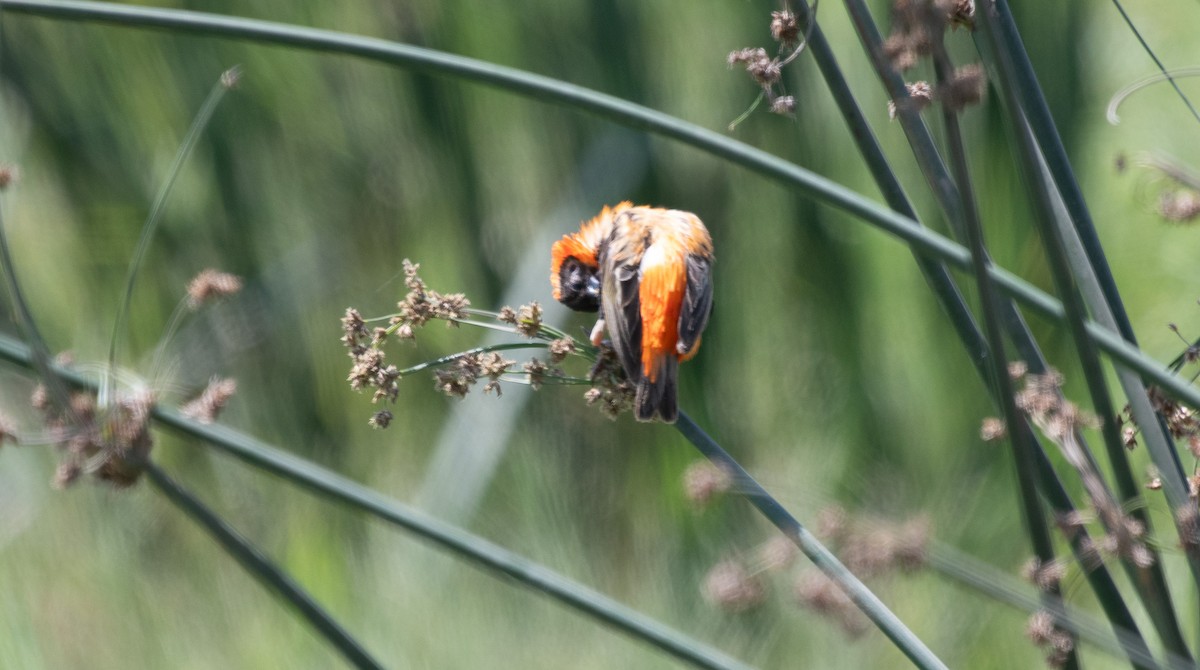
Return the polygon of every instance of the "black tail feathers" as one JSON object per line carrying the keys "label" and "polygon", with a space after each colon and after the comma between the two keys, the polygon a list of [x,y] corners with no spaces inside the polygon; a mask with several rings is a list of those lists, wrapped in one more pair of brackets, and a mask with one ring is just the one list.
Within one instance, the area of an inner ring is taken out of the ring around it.
{"label": "black tail feathers", "polygon": [[653,421],[656,416],[663,422],[670,424],[675,422],[678,416],[677,401],[677,387],[678,359],[671,354],[660,358],[655,369],[654,382],[644,375],[638,379],[635,402],[635,411],[637,420],[645,422]]}

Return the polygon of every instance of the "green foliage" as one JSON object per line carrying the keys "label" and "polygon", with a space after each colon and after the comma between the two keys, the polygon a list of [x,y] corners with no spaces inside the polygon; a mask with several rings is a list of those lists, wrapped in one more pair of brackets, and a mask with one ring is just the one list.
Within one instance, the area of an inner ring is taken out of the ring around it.
{"label": "green foliage", "polygon": [[[436,460],[454,452],[477,476],[460,496],[480,502],[452,519],[520,555],[564,574],[752,665],[898,666],[903,656],[879,634],[848,643],[834,619],[797,607],[793,572],[769,577],[767,604],[751,614],[725,614],[699,596],[708,569],[727,556],[748,555],[775,531],[727,499],[699,510],[684,501],[680,479],[692,452],[680,434],[665,427],[608,421],[581,402],[582,386],[549,386],[523,401],[469,398],[512,408],[501,458],[447,444],[455,401],[431,393],[424,374],[402,381],[391,428],[371,431],[368,399],[348,392],[336,321],[351,303],[369,314],[390,314],[404,291],[400,259],[418,259],[431,286],[467,293],[476,307],[495,309],[514,292],[549,305],[548,242],[605,204],[624,198],[690,209],[707,221],[716,242],[716,311],[699,357],[683,367],[681,404],[802,521],[832,503],[895,523],[917,513],[931,518],[934,537],[1013,573],[1032,551],[1021,524],[1012,461],[1001,446],[980,444],[979,421],[995,411],[966,308],[955,314],[948,290],[927,291],[921,276],[956,280],[977,315],[973,277],[937,266],[970,267],[968,249],[949,241],[960,203],[926,196],[931,166],[912,155],[840,6],[823,6],[812,50],[784,70],[782,83],[797,102],[794,119],[755,112],[728,138],[722,133],[759,92],[744,74],[725,68],[726,52],[767,42],[768,5],[610,1],[595,3],[244,4],[192,7],[381,37],[324,43],[324,49],[369,60],[263,45],[315,43],[315,32],[242,33],[244,39],[35,18],[28,11],[86,15],[86,5],[0,1],[0,160],[21,168],[2,200],[14,271],[50,348],[85,362],[105,360],[114,315],[129,307],[117,363],[146,380],[167,404],[196,393],[214,374],[237,376],[239,389],[222,421],[398,500],[433,485]],[[973,173],[978,210],[1000,290],[1020,300],[1049,362],[1067,375],[1066,396],[1084,405],[1089,392],[1118,387],[1112,369],[1074,353],[1093,345],[1196,406],[1197,391],[1161,368],[1183,346],[1159,324],[1171,320],[1190,339],[1198,334],[1190,228],[1162,226],[1153,212],[1154,182],[1110,169],[1116,151],[1191,154],[1188,110],[1164,88],[1127,103],[1125,126],[1101,125],[1106,95],[1146,70],[1096,45],[1132,42],[1119,14],[1100,6],[1017,15],[1025,46],[1004,42],[1002,26],[981,26],[985,57],[1030,55],[1049,106],[1030,132],[1052,166],[1072,161],[1080,193],[1058,181],[1070,212],[1089,203],[1099,238],[1143,352],[1037,290],[1070,273],[1088,296],[1086,272],[1043,256],[1029,212],[1046,218],[1053,207],[1027,181],[1037,163],[1012,159],[1012,97],[1001,94],[961,114],[965,161],[951,167]],[[123,493],[90,486],[50,495],[27,482],[49,481],[55,464],[49,449],[3,447],[0,460],[0,584],[13,585],[0,606],[0,656],[24,667],[326,666],[337,658],[144,486]],[[251,473],[193,442],[168,438],[155,447],[154,459],[275,560],[375,657],[392,666],[665,667],[670,658],[507,584],[487,579],[381,525]],[[1130,454],[1131,478],[1157,465],[1169,491],[1144,496],[1158,561],[1150,573],[1133,571],[1094,607],[1077,568],[1062,589],[1070,606],[1113,614],[1111,597],[1130,607],[1154,651],[1188,652],[1168,629],[1195,630],[1194,612],[1173,620],[1166,584],[1183,612],[1196,591],[1173,527],[1193,461],[1171,471],[1168,440]],[[927,575],[867,584],[951,667],[1009,667],[1035,664],[1040,652],[1020,642],[1024,617]],[[128,259],[185,131],[217,75],[239,63],[245,79],[221,104],[175,183],[130,302],[122,302]],[[155,350],[190,277],[210,266],[243,276],[244,293],[187,320],[165,348],[166,371],[154,368]],[[406,355],[413,363],[479,345],[480,331],[427,327]],[[1150,44],[1171,44],[1171,60],[1195,58],[1194,41],[1171,40],[1186,21],[1134,17]],[[847,125],[860,137],[873,130],[912,202],[911,210],[880,162],[865,166]],[[1048,441],[1038,486],[1050,490],[1050,464],[1081,508],[1086,495]],[[829,105],[830,66],[840,67],[868,125],[856,125],[842,100]],[[22,427],[37,424],[16,381],[0,390]],[[947,38],[955,62],[976,60],[968,32]],[[919,265],[861,219],[904,239],[922,256]],[[572,334],[591,325],[559,311],[552,324]],[[613,135],[611,120],[656,134]],[[957,131],[925,113],[936,139]],[[1028,85],[1001,79],[1002,93],[1029,92]],[[1092,640],[1106,631],[1091,623],[1073,630]],[[1136,398],[1137,377],[1122,374],[1124,392]],[[228,31],[251,31],[257,24],[229,19]],[[131,7],[118,25],[154,13]],[[881,190],[894,212],[863,197]],[[1045,138],[1061,128],[1064,153]],[[1120,655],[1086,660],[1120,666]],[[516,280],[533,265],[536,284]]]}

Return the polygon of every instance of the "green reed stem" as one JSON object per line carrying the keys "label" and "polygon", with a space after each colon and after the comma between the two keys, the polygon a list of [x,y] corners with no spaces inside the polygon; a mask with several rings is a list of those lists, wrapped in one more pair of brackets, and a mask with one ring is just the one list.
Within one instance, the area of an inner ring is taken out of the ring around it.
{"label": "green reed stem", "polygon": [[137,277],[142,267],[151,241],[165,210],[166,203],[185,162],[192,152],[228,89],[226,77],[237,78],[236,68],[222,74],[214,85],[194,119],[185,138],[180,145],[143,226],[138,243],[128,268],[124,292],[114,323],[109,345],[108,366],[110,373],[105,379],[100,392],[101,402],[105,402],[114,384],[112,373],[116,368],[117,347],[125,326],[131,304]]}
{"label": "green reed stem", "polygon": [[[1031,97],[1040,98],[1040,90],[1032,78],[1032,70],[1018,64],[1028,64],[1024,49],[1009,16],[1001,18],[1008,10],[999,1],[995,15],[988,11],[981,19],[982,36],[991,46],[999,81],[997,87],[1010,115],[1016,153],[1032,199],[1034,212],[1055,284],[1068,312],[1068,321],[1096,412],[1103,422],[1101,428],[1119,493],[1127,508],[1149,529],[1149,521],[1121,439],[1109,390],[1093,341],[1083,334],[1087,311],[1067,254],[1065,239],[1070,229],[1059,228],[1051,182],[1043,178],[1042,156],[1053,178],[1052,156],[1062,151],[1052,120],[1043,118],[1043,132],[1039,135],[1032,126],[1033,116],[1026,116]],[[1155,551],[1155,564],[1145,569],[1124,561],[1165,645],[1176,656],[1191,658],[1182,635],[1158,555]],[[1071,211],[1072,194],[1063,190],[1065,182],[1078,189],[1062,152],[1066,173],[1053,183],[1066,202],[1068,211],[1085,246],[1088,241],[1083,229],[1090,229],[1090,222],[1083,226],[1077,216],[1087,216],[1086,207],[1079,195],[1076,211]],[[1119,325],[1124,313],[1114,286],[1103,303],[1112,309]],[[1108,268],[1100,250],[1100,268],[1090,252],[1091,268],[1103,285],[1102,272]],[[1195,579],[1200,583],[1200,562],[1189,556],[1188,562]],[[1126,389],[1131,399],[1138,389]],[[1154,430],[1158,424],[1153,420],[1148,430]],[[1132,332],[1129,328],[1127,340],[1132,341]],[[1168,499],[1173,495],[1167,485]]]}
{"label": "green reed stem", "polygon": [[[256,468],[269,472],[325,498],[338,501],[412,533],[487,571],[509,578],[694,666],[705,668],[746,670],[748,666],[735,659],[567,578],[546,567],[392,499],[336,473],[225,426],[199,423],[170,408],[155,405],[151,415],[154,420],[177,433],[195,438]],[[33,367],[29,347],[9,337],[0,334],[0,358],[28,369]],[[94,384],[72,370],[56,366],[53,372],[74,386],[94,389]]]}
{"label": "green reed stem", "polygon": [[299,612],[309,625],[338,650],[349,663],[358,668],[374,669],[383,667],[308,594],[298,583],[190,492],[172,479],[155,462],[147,460],[141,466],[150,481],[168,500],[209,533],[212,538],[249,573],[269,590],[280,596]]}
{"label": "green reed stem", "polygon": [[828,577],[837,584],[850,599],[918,668],[946,668],[941,660],[917,637],[856,577],[814,536],[773,497],[727,452],[705,432],[685,412],[680,412],[675,428],[707,458],[717,466],[730,473],[733,481],[731,489],[741,495],[789,539]]}

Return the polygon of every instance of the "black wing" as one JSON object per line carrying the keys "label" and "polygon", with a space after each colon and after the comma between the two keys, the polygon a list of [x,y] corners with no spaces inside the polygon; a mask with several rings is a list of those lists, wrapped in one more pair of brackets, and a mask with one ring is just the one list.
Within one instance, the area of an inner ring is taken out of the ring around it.
{"label": "black wing", "polygon": [[639,293],[640,286],[638,266],[617,265],[612,272],[606,273],[601,297],[606,324],[614,348],[630,380],[636,383],[642,373],[641,366],[642,328]]}
{"label": "black wing", "polygon": [[711,273],[711,259],[689,254],[686,261],[687,269],[687,278],[684,299],[681,306],[678,327],[677,352],[681,355],[689,353],[695,346],[709,319],[713,303],[713,287]]}

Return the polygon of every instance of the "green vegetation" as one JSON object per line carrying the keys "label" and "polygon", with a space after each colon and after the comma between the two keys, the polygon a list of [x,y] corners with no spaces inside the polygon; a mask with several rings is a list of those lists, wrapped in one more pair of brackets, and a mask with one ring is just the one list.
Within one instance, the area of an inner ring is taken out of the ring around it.
{"label": "green vegetation", "polygon": [[[1200,190],[1189,172],[1197,134],[1185,79],[1144,89],[1125,101],[1119,127],[1103,118],[1110,95],[1157,68],[1144,43],[1170,68],[1196,62],[1193,2],[1150,13],[1112,5],[1000,7],[930,42],[924,3],[898,12],[853,0],[822,5],[803,52],[789,60],[806,24],[771,23],[774,3],[412,3],[191,5],[200,14],[117,5],[0,0],[0,200],[8,280],[0,404],[22,443],[0,447],[0,658],[4,667],[325,667],[341,662],[392,667],[848,667],[1036,667],[1047,654],[1072,667],[1154,667],[1197,654],[1197,582],[1197,528],[1190,406],[1200,406],[1191,359],[1165,366],[1200,335],[1194,242]],[[553,303],[546,278],[551,241],[621,199],[696,211],[715,237],[716,309],[698,357],[682,366],[678,427],[609,419],[583,401],[586,385],[548,383],[534,393],[515,366],[498,398],[477,388],[461,401],[433,391],[429,370],[400,378],[388,430],[372,429],[370,393],[351,393],[337,319],[352,305],[368,316],[392,315],[407,291],[403,259],[418,260],[429,287],[468,295],[473,309],[456,329],[435,322],[385,351],[401,369],[483,345],[525,361],[530,342],[471,326],[502,306],[540,301],[548,337],[585,337],[592,322]],[[853,596],[882,634],[779,537],[778,526],[830,575],[849,567],[871,589]],[[192,311],[188,281],[208,267],[234,274],[240,292]],[[204,424],[186,404],[216,377],[237,379],[218,424]],[[939,92],[926,109],[919,86],[889,121],[888,94],[924,78]],[[83,424],[98,430],[68,457],[50,447]],[[1015,439],[981,440],[987,417],[1006,417]],[[139,412],[154,419],[154,449],[145,430],[122,431]],[[28,401],[52,367],[56,372],[38,411]],[[1036,554],[1035,587],[1014,579]],[[100,388],[96,407],[68,393]],[[1027,641],[1031,626],[1056,651]]]}

